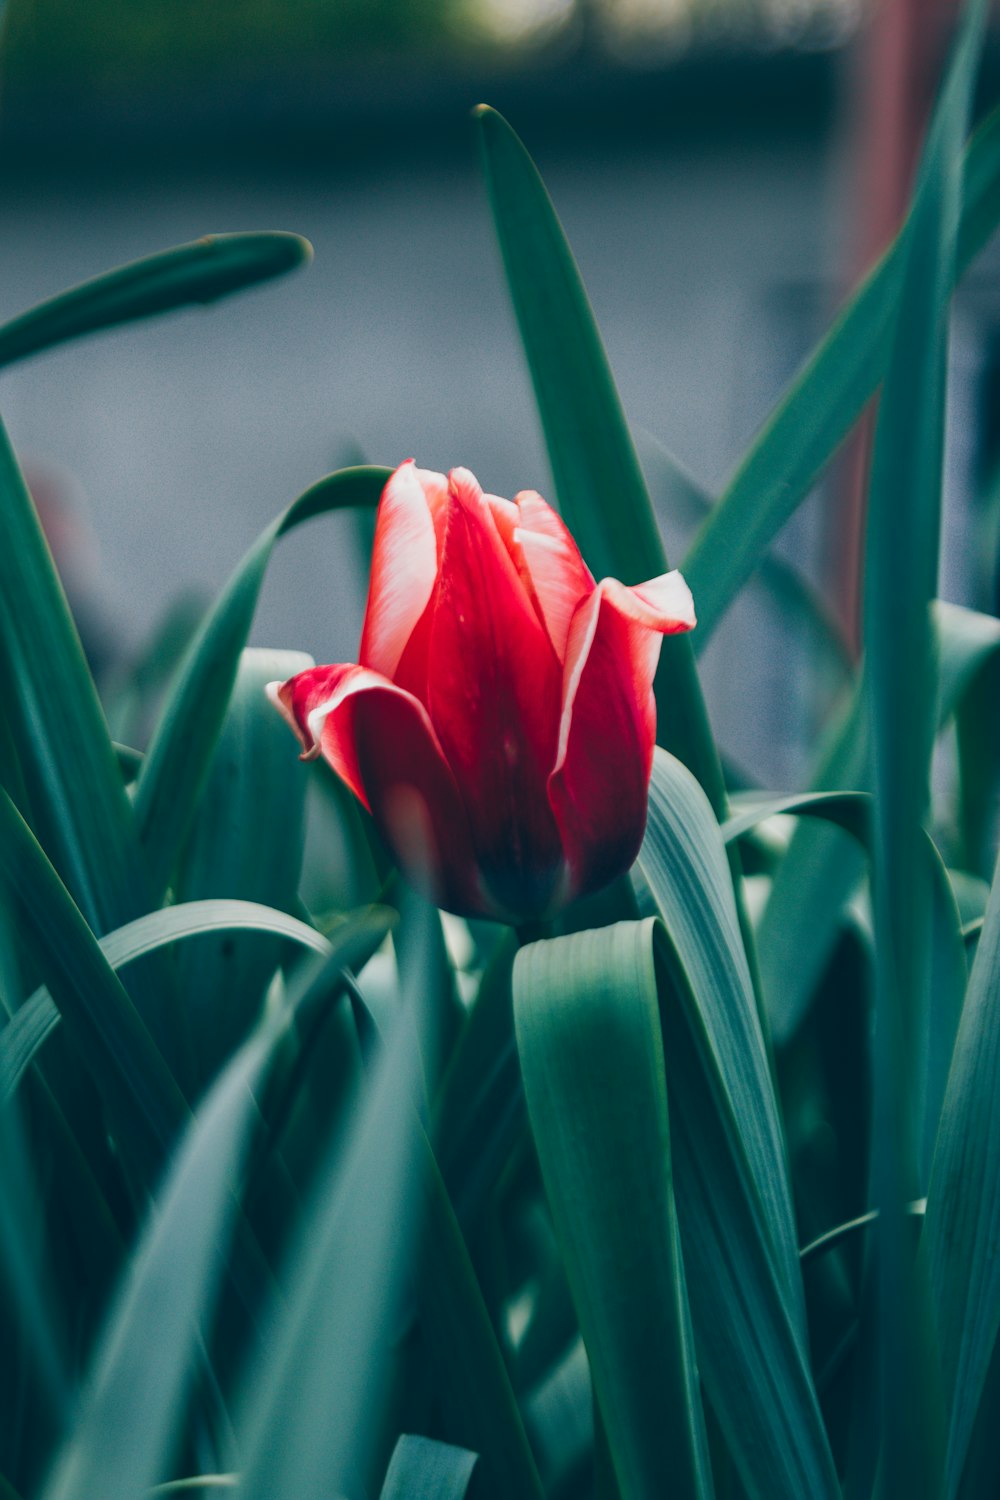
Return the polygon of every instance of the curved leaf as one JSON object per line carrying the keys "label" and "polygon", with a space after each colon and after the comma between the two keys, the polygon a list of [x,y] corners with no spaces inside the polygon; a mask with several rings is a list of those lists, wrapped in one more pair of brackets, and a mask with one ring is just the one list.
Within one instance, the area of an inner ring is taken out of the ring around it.
{"label": "curved leaf", "polygon": [[192,818],[226,714],[240,656],[248,636],[264,576],[276,540],[312,517],[353,505],[376,505],[390,470],[371,467],[343,469],[314,484],[263,532],[239,565],[204,622],[187,655],[155,731],[138,779],[134,808],[139,835],[146,854],[153,890],[159,896],[165,890]]}
{"label": "curved leaf", "polygon": [[[306,923],[265,905],[226,898],[181,903],[139,918],[98,941],[107,963],[115,971],[156,950],[188,938],[241,930],[281,937],[326,957],[334,951],[329,940]],[[47,988],[40,988],[17,1010],[8,1025],[0,1031],[0,1102],[9,1097],[61,1016]],[[351,927],[351,942],[342,961],[347,966],[361,966],[382,941],[392,925],[392,913],[373,911]],[[338,948],[343,935],[338,933]]]}
{"label": "curved leaf", "polygon": [[121,1146],[132,1153],[150,1186],[189,1113],[174,1079],[122,985],[104,957],[96,937],[4,789],[0,787],[0,888],[10,909],[17,915],[19,938],[25,952],[46,983],[111,1114]]}
{"label": "curved leaf", "polygon": [[204,304],[292,270],[310,261],[313,252],[308,242],[297,235],[279,232],[255,232],[210,236],[142,258],[98,276],[49,299],[0,326],[0,368],[79,336],[195,303]]}

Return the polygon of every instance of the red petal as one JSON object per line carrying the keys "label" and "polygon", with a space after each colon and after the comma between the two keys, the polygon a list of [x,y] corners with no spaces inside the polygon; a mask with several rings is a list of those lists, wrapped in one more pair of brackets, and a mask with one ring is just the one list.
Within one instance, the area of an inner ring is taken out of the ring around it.
{"label": "red petal", "polygon": [[545,909],[563,870],[561,844],[547,794],[547,778],[555,759],[560,709],[560,667],[500,535],[490,507],[473,477],[463,470],[449,476],[451,498],[444,536],[428,653],[428,702],[431,718],[465,803],[480,869],[498,904],[524,916]]}
{"label": "red petal", "polygon": [[515,497],[519,519],[513,533],[513,542],[518,554],[519,569],[528,584],[559,660],[564,662],[572,618],[581,600],[589,596],[595,586],[593,577],[583,560],[575,541],[558,514],[535,491],[523,491]]}
{"label": "red petal", "polygon": [[321,754],[372,814],[378,828],[406,877],[448,909],[467,915],[507,915],[495,908],[480,886],[464,807],[426,710],[417,700],[371,670],[355,665],[320,666],[269,688],[269,695],[297,733],[307,759]]}
{"label": "red petal", "polygon": [[604,579],[575,613],[570,630],[564,674],[559,745],[548,790],[570,868],[573,896],[597,890],[630,867],[637,853],[644,833],[656,720],[652,686],[662,635],[688,630],[695,624],[690,592],[676,571],[630,589],[613,579]]}
{"label": "red petal", "polygon": [[378,510],[368,600],[359,653],[360,663],[392,679],[411,636],[431,598],[437,574],[438,546],[435,529],[435,516],[442,518],[447,501],[447,483],[443,475],[417,468],[411,459],[398,467],[385,486]]}

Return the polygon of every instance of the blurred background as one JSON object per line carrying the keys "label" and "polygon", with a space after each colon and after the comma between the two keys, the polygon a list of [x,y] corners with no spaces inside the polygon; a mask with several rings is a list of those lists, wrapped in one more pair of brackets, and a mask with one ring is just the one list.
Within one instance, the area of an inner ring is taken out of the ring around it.
{"label": "blurred background", "polygon": [[[482,99],[504,111],[538,162],[575,251],[656,493],[658,439],[714,496],[845,293],[897,227],[955,9],[950,0],[218,0],[9,0],[0,57],[0,319],[110,266],[209,232],[264,228],[296,230],[316,247],[311,269],[216,306],[88,339],[4,372],[0,406],[46,517],[96,663],[111,686],[154,636],[180,642],[197,600],[210,598],[263,526],[317,476],[347,461],[469,466],[496,493],[551,487],[478,166],[469,109]],[[705,654],[706,681],[718,737],[743,775],[783,789],[801,783],[857,642],[857,553],[865,447],[863,435],[781,539],[780,549],[823,598],[819,627],[792,626],[767,586],[752,588]],[[964,283],[955,318],[942,593],[953,601],[995,610],[1000,326],[999,254],[988,250]],[[282,543],[266,584],[253,641],[310,651],[318,660],[355,660],[366,586],[359,528],[347,517],[315,524]],[[700,514],[659,497],[671,561],[680,562]],[[808,702],[799,691],[817,649],[828,667]]]}

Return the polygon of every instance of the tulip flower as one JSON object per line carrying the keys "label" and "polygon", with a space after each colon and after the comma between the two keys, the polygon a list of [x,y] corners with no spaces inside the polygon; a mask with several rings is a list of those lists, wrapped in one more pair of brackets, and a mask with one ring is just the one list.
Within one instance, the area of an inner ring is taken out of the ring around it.
{"label": "tulip flower", "polygon": [[695,626],[691,594],[677,571],[630,588],[609,577],[596,583],[564,523],[537,493],[523,490],[512,502],[483,492],[472,473],[458,468],[446,476],[418,468],[411,459],[400,466],[387,482],[378,510],[369,594],[357,664],[319,665],[267,690],[302,742],[304,760],[322,754],[371,815],[401,870],[447,910],[513,922],[547,918],[577,897],[596,891],[631,867],[644,835],[655,732],[652,684],[662,636]]}

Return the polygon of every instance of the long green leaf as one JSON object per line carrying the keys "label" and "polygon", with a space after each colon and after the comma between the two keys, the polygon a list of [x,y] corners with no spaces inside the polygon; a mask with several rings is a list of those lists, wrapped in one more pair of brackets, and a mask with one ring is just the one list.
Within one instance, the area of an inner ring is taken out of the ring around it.
{"label": "long green leaf", "polygon": [[80,336],[194,303],[205,304],[307,264],[313,252],[307,241],[295,235],[275,231],[210,236],[148,256],[107,272],[39,304],[0,327],[0,368]]}
{"label": "long green leaf", "polygon": [[122,985],[104,957],[96,937],[5,791],[0,787],[0,880],[7,905],[17,914],[21,944],[44,980],[67,1024],[67,1028],[106,1103],[123,1149],[131,1153],[150,1187],[188,1115],[184,1098]]}
{"label": "long green leaf", "polygon": [[5,432],[0,423],[0,685],[4,715],[26,797],[22,812],[86,918],[96,932],[106,932],[148,909],[147,882],[120,773],[97,696],[40,524]]}
{"label": "long green leaf", "polygon": [[[968,975],[963,927],[949,873],[929,831],[921,830],[918,856],[927,872],[930,889],[931,915],[928,932],[930,975],[923,1006],[912,1014],[912,1058],[910,1074],[919,1186],[922,1190],[928,1179],[947,1076],[961,1013]],[[728,844],[771,816],[791,814],[830,821],[852,835],[869,859],[874,858],[875,834],[873,825],[874,799],[869,792],[852,791],[807,793],[779,799],[753,799],[748,807],[729,819],[721,831]]]}
{"label": "long green leaf", "polygon": [[519,952],[514,968],[515,1022],[529,1111],[548,1198],[574,1298],[622,1500],[653,1500],[675,1488],[693,1500],[713,1493],[673,1191],[666,1083],[651,924],[623,924],[532,945]]}
{"label": "long green leaf", "polygon": [[219,1252],[231,1233],[235,1203],[232,1193],[249,1140],[256,1112],[253,1094],[279,1030],[274,1024],[255,1036],[227,1067],[189,1128],[118,1297],[92,1365],[82,1404],[43,1492],[43,1500],[71,1500],[84,1495],[100,1495],[105,1500],[137,1500],[162,1475],[183,1410],[184,1396],[199,1349],[199,1329],[211,1313],[223,1259]]}
{"label": "long green leaf", "polygon": [[374,1071],[369,1093],[346,1148],[338,1137],[328,1143],[290,1265],[286,1305],[276,1315],[271,1357],[252,1368],[235,1424],[243,1450],[241,1493],[248,1500],[319,1500],[355,1492],[359,1476],[370,1468],[380,1405],[387,1391],[407,1262],[415,1241],[416,1121],[413,1112],[420,1066],[406,1025],[398,1025]]}
{"label": "long green leaf", "polygon": [[[799,825],[777,871],[758,930],[761,976],[775,1043],[786,1043],[799,1025],[834,945],[845,905],[863,873],[862,851],[833,831],[804,818]],[[937,723],[942,726],[977,686],[979,678],[1000,655],[1000,620],[938,600],[934,610],[940,665]],[[868,723],[861,683],[840,721],[831,731],[811,783],[816,793],[871,788]]]}
{"label": "long green leaf", "polygon": [[147,859],[153,890],[159,896],[166,888],[202,791],[229,702],[240,655],[246,643],[263,580],[276,541],[304,521],[348,506],[376,504],[390,472],[386,469],[362,467],[341,470],[314,484],[263,532],[243,559],[205,621],[188,654],[159,721],[140,773],[134,806],[137,826]]}
{"label": "long green leaf", "polygon": [[[779,556],[766,555],[749,584],[755,610],[775,620],[775,627],[791,631],[808,646],[813,692],[822,685],[825,696],[833,697],[848,687],[851,674],[851,662],[844,639],[825,602],[796,568]],[[694,536],[707,519],[717,503],[665,446],[640,428],[636,434],[639,455],[669,546],[678,534],[685,542]],[[712,637],[696,629],[691,638],[696,658],[700,657]]]}
{"label": "long green leaf", "polygon": [[437,1373],[439,1392],[447,1420],[449,1437],[481,1455],[477,1483],[492,1500],[505,1500],[509,1495],[542,1500],[543,1492],[511,1383],[463,1235],[427,1137],[419,1131],[419,1166],[425,1225],[425,1252],[418,1285],[418,1302],[422,1325]]}
{"label": "long green leaf", "polygon": [[[272,935],[327,957],[333,952],[330,941],[304,922],[261,904],[226,898],[181,903],[139,918],[99,940],[105,960],[115,971],[154,951],[185,939],[244,931]],[[0,1103],[9,1096],[60,1019],[60,1013],[47,988],[40,988],[25,1002],[0,1032]],[[390,930],[393,915],[386,909],[380,913],[373,911],[352,927],[352,946],[344,956],[344,964],[362,963]],[[338,948],[343,935],[338,933]]]}
{"label": "long green leaf", "polygon": [[[631,585],[666,571],[667,561],[638,458],[580,275],[545,187],[523,145],[502,116],[484,105],[476,109],[487,186],[510,290],[531,375],[560,507],[596,576],[612,575]],[[690,642],[684,635],[664,639],[656,682],[659,738],[694,770],[716,808],[721,810],[724,794],[721,772],[698,680]]]}
{"label": "long green leaf", "polygon": [[[740,464],[683,563],[683,570],[695,597],[702,639],[707,639],[778,532],[804,499],[885,375],[894,318],[903,276],[907,228],[846,304],[831,329],[774,410]],[[964,192],[957,261],[952,274],[961,274],[1000,224],[1000,109],[994,110],[970,141],[964,160]]]}
{"label": "long green leaf", "polygon": [[[179,902],[227,896],[289,911],[295,909],[302,863],[306,784],[295,743],[264,693],[267,682],[286,679],[314,663],[300,652],[247,649],[241,655],[228,713],[173,890]],[[220,1062],[247,1035],[281,954],[281,942],[247,936],[234,943],[228,936],[198,944],[179,958],[180,988],[184,996],[184,1013],[174,1018],[174,1030],[183,1025],[187,1050],[196,1078],[211,1078]]]}
{"label": "long green leaf", "polygon": [[742,952],[721,833],[696,782],[680,763],[658,751],[654,762],[649,821],[639,863],[665,923],[660,987],[677,1206],[686,1266],[697,1267],[688,1288],[702,1380],[744,1487],[751,1496],[832,1496],[838,1493],[832,1461],[808,1370],[802,1292],[781,1129]]}
{"label": "long green leaf", "polygon": [[721,832],[698,784],[678,760],[657,749],[654,759],[646,834],[638,862],[682,964],[695,1003],[700,1010],[734,1114],[740,1122],[749,1165],[772,1245],[775,1271],[786,1300],[790,1323],[805,1348],[804,1311],[797,1256],[797,1244],[785,1160],[784,1140],[733,899],[731,879]]}
{"label": "long green leaf", "polygon": [[380,1494],[380,1500],[464,1500],[472,1482],[477,1456],[467,1450],[418,1436],[404,1435],[397,1441]]}
{"label": "long green leaf", "polygon": [[945,1096],[928,1197],[924,1241],[933,1292],[949,1420],[946,1466],[948,1496],[957,1495],[973,1428],[1000,1325],[1000,1256],[996,1253],[1000,1217],[1000,1123],[995,1106],[1000,1092],[1000,867],[999,863],[970,980]]}
{"label": "long green leaf", "polygon": [[903,270],[889,360],[881,396],[871,471],[865,568],[864,620],[875,804],[873,882],[875,976],[873,1189],[880,1212],[877,1234],[878,1318],[881,1387],[882,1483],[890,1493],[932,1497],[939,1495],[943,1455],[935,1361],[923,1277],[911,1275],[912,1248],[902,1208],[918,1186],[918,1122],[908,1084],[917,1052],[921,1018],[930,1011],[932,888],[920,845],[921,825],[930,801],[930,764],[937,714],[937,657],[931,610],[936,591],[939,558],[949,303],[956,274],[962,186],[962,152],[988,9],[985,0],[969,0],[925,150],[903,250]]}

